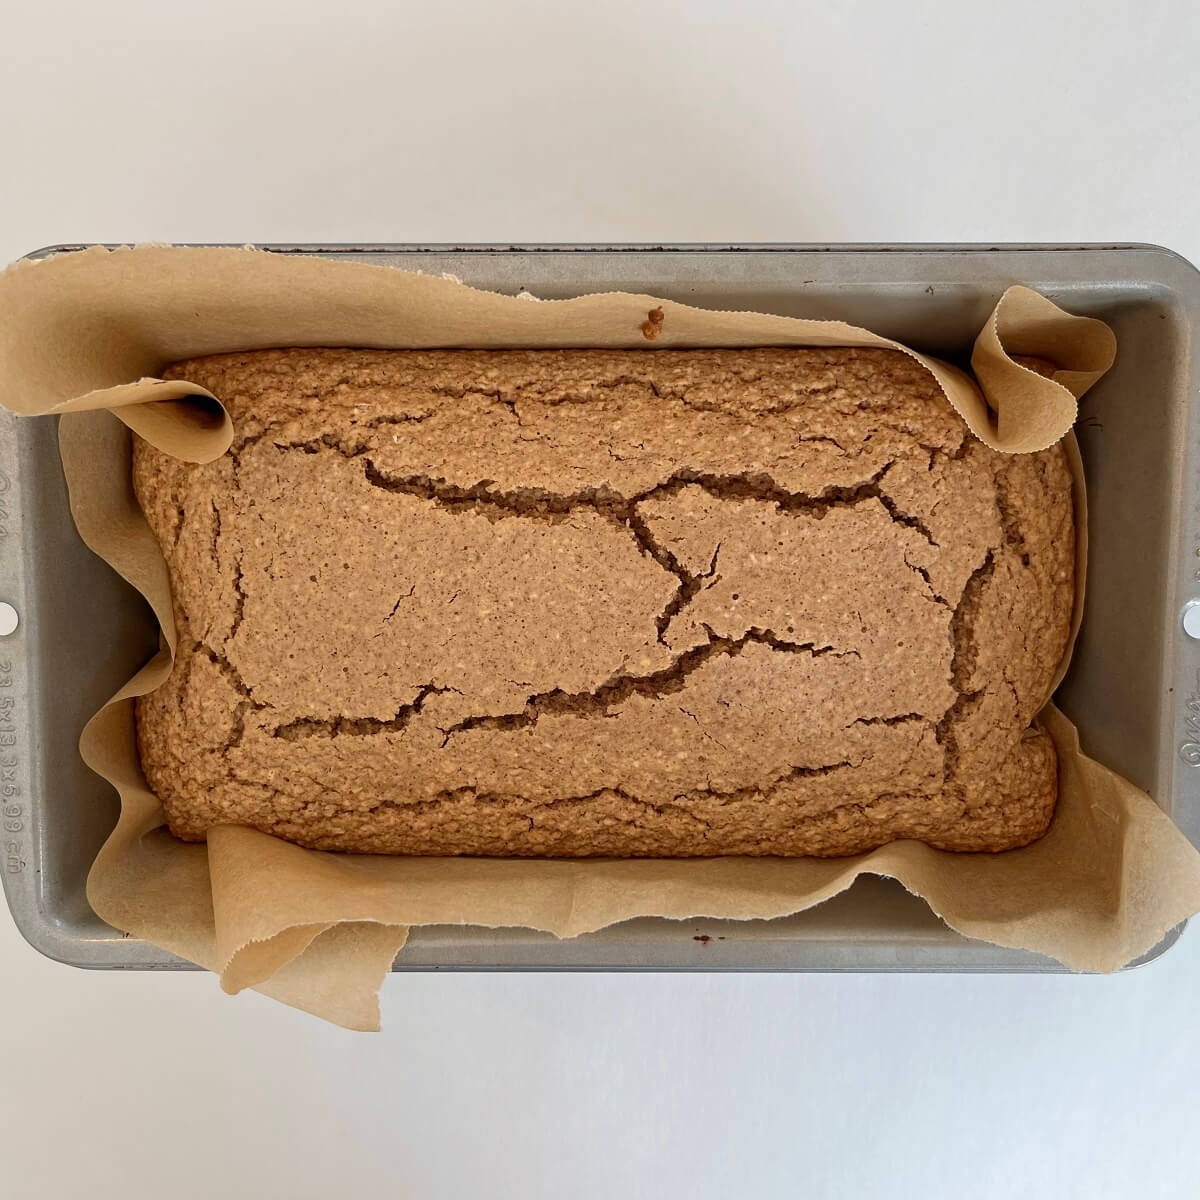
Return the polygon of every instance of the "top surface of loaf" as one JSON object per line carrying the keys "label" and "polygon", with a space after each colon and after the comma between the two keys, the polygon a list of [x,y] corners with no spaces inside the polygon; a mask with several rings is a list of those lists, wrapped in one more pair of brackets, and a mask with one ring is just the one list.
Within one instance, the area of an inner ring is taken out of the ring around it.
{"label": "top surface of loaf", "polygon": [[1060,451],[1006,458],[974,441],[924,369],[902,354],[879,350],[730,351],[265,351],[182,362],[168,373],[204,385],[227,402],[237,430],[232,455],[197,468],[138,446],[137,491],[168,556],[182,658],[155,711],[140,710],[143,753],[158,788],[192,797],[175,808],[185,833],[228,818],[277,832],[337,848],[398,849],[395,823],[430,834],[435,852],[454,852],[437,823],[458,800],[518,806],[514,852],[624,852],[594,828],[591,851],[531,835],[612,807],[618,827],[640,805],[641,853],[702,836],[742,810],[729,797],[759,797],[719,850],[756,853],[771,843],[770,797],[792,829],[801,800],[819,816],[894,795],[899,836],[936,835],[971,798],[999,824],[990,781],[1016,753],[1063,651],[1074,583],[1069,481]]}

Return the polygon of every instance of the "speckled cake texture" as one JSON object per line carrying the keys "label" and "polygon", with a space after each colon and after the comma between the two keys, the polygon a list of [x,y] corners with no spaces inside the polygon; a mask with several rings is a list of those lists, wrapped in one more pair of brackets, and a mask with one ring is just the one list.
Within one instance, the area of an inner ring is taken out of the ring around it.
{"label": "speckled cake texture", "polygon": [[977,442],[922,368],[900,352],[847,349],[468,351],[283,350],[204,357],[169,369],[222,397],[238,430],[231,453],[202,467],[135,445],[135,488],[169,564],[179,654],[167,683],[136,704],[141,763],[176,835],[198,841],[215,824],[244,824],[315,849],[419,855],[588,856],[846,855],[906,837],[953,850],[999,850],[1029,843],[1047,828],[1056,798],[1056,759],[1050,739],[1032,724],[1066,647],[1073,600],[1074,528],[1069,471],[1062,450],[1006,457]]}

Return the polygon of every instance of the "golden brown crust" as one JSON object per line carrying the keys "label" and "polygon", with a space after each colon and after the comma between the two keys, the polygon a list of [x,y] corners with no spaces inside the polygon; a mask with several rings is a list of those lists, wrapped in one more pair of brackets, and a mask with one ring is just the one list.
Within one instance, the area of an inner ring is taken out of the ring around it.
{"label": "golden brown crust", "polygon": [[264,351],[192,360],[167,372],[209,388],[229,405],[238,433],[232,454],[202,467],[136,445],[135,488],[169,562],[180,650],[169,681],[136,706],[142,763],[177,835],[200,840],[214,823],[246,824],[315,848],[379,853],[592,856],[855,853],[904,836],[952,849],[1001,850],[1039,837],[1054,809],[1056,764],[1048,738],[1030,727],[1066,645],[1073,588],[1074,544],[1069,475],[1061,451],[1007,458],[974,441],[920,366],[889,351],[759,349],[734,351]]}

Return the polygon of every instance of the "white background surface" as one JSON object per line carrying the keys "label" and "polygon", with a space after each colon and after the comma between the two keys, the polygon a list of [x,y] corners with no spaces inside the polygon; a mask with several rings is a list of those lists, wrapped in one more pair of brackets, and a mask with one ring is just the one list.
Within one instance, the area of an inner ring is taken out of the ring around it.
{"label": "white background surface", "polygon": [[[0,0],[0,260],[52,242],[104,240],[493,241],[1153,241],[1200,261],[1200,108],[1195,80],[1200,21],[1193,3],[759,3],[441,3],[420,14],[399,3],[130,2],[21,4]],[[1161,962],[1117,978],[894,976],[426,976],[394,978],[385,986],[383,1035],[349,1035],[250,995],[228,1000],[210,976],[83,973],[38,958],[0,913],[0,1195],[50,1198],[251,1196],[590,1197],[1192,1197],[1200,1193],[1200,935],[1193,928]]]}

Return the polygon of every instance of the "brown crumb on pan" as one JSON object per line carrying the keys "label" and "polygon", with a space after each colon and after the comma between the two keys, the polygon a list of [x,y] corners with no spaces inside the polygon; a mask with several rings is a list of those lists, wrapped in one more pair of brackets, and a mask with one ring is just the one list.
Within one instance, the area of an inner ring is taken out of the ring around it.
{"label": "brown crumb on pan", "polygon": [[648,340],[655,340],[661,332],[665,319],[664,311],[661,306],[648,311],[648,319],[642,324],[641,329],[644,337]]}

